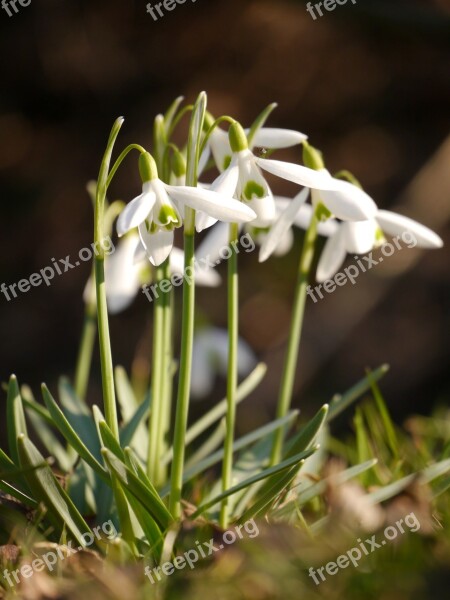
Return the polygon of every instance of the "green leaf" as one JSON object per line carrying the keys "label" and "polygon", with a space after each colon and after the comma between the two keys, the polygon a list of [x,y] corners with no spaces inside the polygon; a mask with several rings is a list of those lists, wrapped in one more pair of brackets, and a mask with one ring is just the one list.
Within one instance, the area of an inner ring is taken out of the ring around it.
{"label": "green leaf", "polygon": [[[105,480],[109,482],[109,477],[106,471],[83,442],[81,438],[81,433],[77,433],[54,400],[45,384],[42,384],[42,390],[43,398],[47,408],[56,426],[67,441],[71,446],[87,464]],[[75,420],[79,425],[80,423],[76,418]],[[95,429],[93,422],[92,425]]]}
{"label": "green leaf", "polygon": [[[378,463],[377,459],[372,459],[366,462],[349,468],[331,477],[325,478],[318,482],[314,483],[299,491],[296,499],[289,502],[284,506],[275,511],[272,516],[276,518],[286,517],[294,510],[298,507],[305,504],[316,497],[326,492],[328,486],[328,482],[331,478],[338,486],[374,467]],[[305,486],[304,481],[291,488],[291,492],[300,486]]]}
{"label": "green leaf", "polygon": [[115,369],[115,381],[117,393],[117,398],[120,408],[123,420],[128,421],[133,415],[139,405],[134,393],[126,372],[122,366],[117,366]]}
{"label": "green leaf", "polygon": [[180,96],[175,99],[166,112],[164,116],[164,120],[166,135],[168,135],[174,118],[177,113],[180,106],[184,99],[184,96]]}
{"label": "green leaf", "polygon": [[[48,510],[47,517],[59,533],[65,528],[81,547],[85,547],[86,543],[82,536],[91,531],[67,494],[57,481],[49,466],[42,468],[30,471],[25,474],[26,480],[36,499],[44,503]],[[46,461],[31,441],[22,433],[18,439],[18,448],[20,463],[24,468],[39,466]]]}
{"label": "green leaf", "polygon": [[398,459],[399,455],[399,451],[398,442],[393,423],[386,405],[378,385],[374,379],[373,381],[372,373],[368,370],[367,376],[369,380],[373,395],[382,420],[387,440],[390,448],[395,458]]}
{"label": "green leaf", "polygon": [[331,421],[347,408],[361,396],[371,388],[371,382],[375,382],[381,379],[389,370],[389,365],[384,364],[370,374],[370,378],[367,376],[360,381],[343,395],[337,395],[332,399],[328,416],[328,420]]}
{"label": "green leaf", "polygon": [[21,434],[27,435],[27,429],[22,401],[16,376],[11,374],[8,387],[7,400],[7,430],[9,451],[13,461],[17,466],[19,463],[19,459],[17,439]]}
{"label": "green leaf", "polygon": [[99,463],[101,459],[100,448],[97,432],[90,409],[84,401],[78,397],[69,382],[66,378],[61,378],[59,384],[59,395],[63,413],[74,431],[75,431],[86,447]]}
{"label": "green leaf", "polygon": [[268,468],[236,485],[223,492],[214,498],[201,505],[190,518],[193,519],[197,517],[209,508],[217,504],[226,498],[244,489],[253,484],[277,474],[299,463],[313,454],[317,448],[312,448],[289,458],[272,467]]}
{"label": "green leaf", "polygon": [[[265,425],[250,433],[244,436],[235,442],[233,446],[233,453],[251,444],[268,435],[281,426],[290,423],[297,415],[299,411],[293,411],[282,418]],[[185,483],[200,473],[222,460],[224,455],[224,450],[222,448],[197,464],[184,471],[183,478],[183,483]],[[164,497],[170,492],[169,486],[165,486],[160,492],[161,496]]]}
{"label": "green leaf", "polygon": [[42,416],[28,407],[26,409],[26,413],[39,439],[50,455],[54,456],[62,470],[66,472],[70,471],[73,465],[73,460],[56,436],[47,424],[47,421],[42,418]]}
{"label": "green leaf", "polygon": [[148,416],[150,411],[149,402],[145,401],[139,405],[134,413],[128,421],[122,428],[120,432],[120,440],[123,447],[131,444],[135,435],[139,428],[145,421]]}
{"label": "green leaf", "polygon": [[[222,418],[227,413],[227,400],[225,398],[209,411],[187,430],[185,441],[186,447],[212,425]],[[260,384],[266,373],[268,367],[263,363],[259,363],[246,379],[238,387],[236,395],[236,400],[237,404],[246,399],[256,388]],[[167,464],[172,460],[173,454],[173,449],[171,449],[163,458],[163,464]]]}
{"label": "green leaf", "polygon": [[111,473],[115,474],[128,498],[131,493],[152,516],[165,531],[173,520],[170,513],[154,489],[153,490],[146,485],[121,461],[107,448],[102,448],[102,454]]}

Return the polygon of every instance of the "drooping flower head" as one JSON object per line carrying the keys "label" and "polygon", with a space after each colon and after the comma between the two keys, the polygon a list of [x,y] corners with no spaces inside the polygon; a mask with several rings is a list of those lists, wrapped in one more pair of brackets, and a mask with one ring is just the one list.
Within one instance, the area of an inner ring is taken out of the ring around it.
{"label": "drooping flower head", "polygon": [[185,206],[201,211],[219,220],[230,222],[246,222],[251,220],[256,216],[250,208],[231,198],[213,191],[197,187],[168,185],[159,179],[156,164],[153,157],[146,151],[139,156],[139,169],[142,181],[142,193],[130,202],[124,209],[119,217],[117,225],[118,236],[121,236],[135,227],[139,230],[141,241],[152,264],[158,266],[168,257],[173,246],[174,236],[174,229],[182,226]]}

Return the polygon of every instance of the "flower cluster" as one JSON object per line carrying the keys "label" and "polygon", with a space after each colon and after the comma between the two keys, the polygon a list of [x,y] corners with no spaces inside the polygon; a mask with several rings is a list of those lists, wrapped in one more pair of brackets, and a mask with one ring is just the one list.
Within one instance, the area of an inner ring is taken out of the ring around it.
{"label": "flower cluster", "polygon": [[[143,260],[146,255],[152,266],[158,266],[168,259],[176,271],[183,271],[182,257],[179,249],[174,248],[175,230],[183,226],[186,207],[195,209],[195,226],[198,233],[212,227],[211,235],[202,242],[213,258],[228,240],[228,223],[235,223],[246,228],[260,246],[260,261],[288,252],[292,245],[294,225],[307,230],[315,217],[318,234],[328,238],[318,263],[316,278],[319,283],[330,278],[339,270],[347,254],[365,254],[384,242],[384,235],[396,235],[408,231],[413,233],[422,248],[437,248],[443,246],[440,237],[428,228],[409,218],[386,210],[380,210],[354,177],[344,171],[333,177],[326,168],[321,153],[309,144],[306,134],[291,130],[264,127],[264,119],[258,119],[251,128],[244,129],[235,119],[226,117],[216,120],[207,112],[204,131],[203,148],[197,167],[201,176],[212,166],[220,173],[211,184],[199,184],[195,187],[185,185],[185,152],[173,146],[172,168],[165,169],[164,161],[157,162],[149,152],[143,151],[139,158],[139,170],[142,182],[142,192],[124,207],[117,222],[118,237],[127,236],[109,262],[107,282],[108,302],[111,312],[119,312],[130,304],[142,283],[146,283],[150,271]],[[303,145],[303,165],[259,157],[253,149],[263,147],[265,154],[297,145]],[[292,200],[274,195],[264,173],[293,182],[303,188]],[[211,273],[209,278],[205,273],[198,283],[217,286],[218,276]],[[156,121],[162,127],[169,125],[160,114]],[[229,124],[228,133],[221,126],[224,121]],[[165,170],[165,178],[160,174],[159,169]]]}

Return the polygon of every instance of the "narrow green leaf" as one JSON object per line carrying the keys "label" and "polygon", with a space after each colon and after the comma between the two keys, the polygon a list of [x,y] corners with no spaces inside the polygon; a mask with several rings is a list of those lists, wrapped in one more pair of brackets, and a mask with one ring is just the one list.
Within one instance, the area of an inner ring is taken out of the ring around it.
{"label": "narrow green leaf", "polygon": [[[56,426],[67,441],[86,463],[105,480],[109,482],[109,477],[106,471],[93,455],[81,439],[81,434],[77,433],[56,403],[45,384],[42,384],[42,390],[43,398],[47,408]],[[93,422],[92,425],[95,429]]]}
{"label": "narrow green leaf", "polygon": [[22,401],[16,376],[11,374],[8,387],[7,400],[7,430],[9,451],[12,459],[15,464],[19,464],[19,458],[17,440],[18,436],[22,434],[27,435],[27,429]]}
{"label": "narrow green leaf", "polygon": [[395,431],[395,429],[385,402],[379,387],[373,378],[372,373],[368,370],[367,375],[369,380],[374,398],[383,423],[387,440],[390,448],[395,458],[398,459],[399,455],[399,450],[397,437]]}
{"label": "narrow green leaf", "polygon": [[313,454],[317,448],[312,448],[283,461],[278,464],[263,471],[232,487],[200,506],[191,517],[192,520],[197,517],[209,508],[217,504],[222,500],[244,489],[253,484],[277,474],[299,463]]}
{"label": "narrow green leaf", "polygon": [[148,487],[121,461],[107,448],[102,448],[102,454],[112,474],[116,475],[127,497],[131,493],[153,517],[164,530],[169,526],[173,519],[170,513],[158,495],[153,490]]}
{"label": "narrow green leaf", "polygon": [[[227,400],[225,398],[209,411],[187,430],[185,441],[186,446],[193,442],[199,436],[212,425],[222,418],[226,414],[227,408]],[[261,382],[267,371],[267,366],[263,363],[259,363],[246,379],[238,387],[236,395],[236,402],[238,404],[247,398],[256,388]],[[172,460],[173,454],[173,449],[171,448],[167,455],[163,456],[163,464],[167,464]]]}
{"label": "narrow green leaf", "polygon": [[[44,503],[48,510],[46,516],[60,533],[64,527],[80,546],[85,547],[86,543],[82,535],[91,531],[67,494],[57,481],[49,466],[42,468],[32,470],[26,473],[25,478],[36,499]],[[18,448],[20,463],[24,468],[40,466],[46,461],[34,445],[25,435],[21,434],[18,439]]]}
{"label": "narrow green leaf", "polygon": [[[233,446],[233,453],[249,445],[270,434],[279,427],[292,422],[298,414],[298,411],[293,411],[282,418],[265,425],[250,433],[244,436],[235,442]],[[222,449],[217,451],[197,464],[184,471],[183,478],[183,483],[185,483],[194,477],[222,460],[224,455],[224,450]],[[164,497],[168,494],[170,490],[169,486],[165,486],[160,492],[161,496]]]}

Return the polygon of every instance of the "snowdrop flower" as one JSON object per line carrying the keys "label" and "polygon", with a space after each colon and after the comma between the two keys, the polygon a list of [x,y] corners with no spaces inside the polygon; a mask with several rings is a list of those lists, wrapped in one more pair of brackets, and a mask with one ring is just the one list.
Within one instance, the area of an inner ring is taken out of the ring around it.
{"label": "snowdrop flower", "polygon": [[318,282],[322,282],[334,276],[344,262],[347,253],[352,254],[365,254],[384,242],[383,233],[394,236],[398,235],[407,242],[404,236],[407,232],[410,236],[410,240],[416,246],[427,249],[443,247],[443,241],[437,234],[423,225],[409,218],[387,210],[380,210],[376,213],[375,218],[360,222],[342,222],[329,238],[326,243],[319,261],[316,277]]}
{"label": "snowdrop flower", "polygon": [[[110,314],[116,314],[126,309],[132,302],[140,289],[142,272],[142,265],[135,263],[134,258],[137,247],[141,245],[139,237],[136,233],[132,232],[123,238],[117,246],[116,250],[105,262],[105,273],[106,291],[108,310]],[[83,297],[85,302],[89,302],[92,294],[95,294],[95,287],[91,276],[88,281],[85,288]]]}
{"label": "snowdrop flower", "polygon": [[[117,314],[127,309],[132,303],[145,284],[150,283],[151,276],[145,250],[142,245],[138,233],[133,231],[123,238],[119,243],[114,254],[109,257],[105,263],[106,293],[109,314]],[[197,258],[195,273],[195,284],[204,287],[216,287],[220,285],[222,279],[215,269],[209,266],[208,262]],[[174,247],[169,257],[170,273],[182,277],[184,272],[184,252],[179,248]],[[92,294],[95,294],[95,287],[91,276],[86,285],[83,296],[85,303],[89,302]]]}
{"label": "snowdrop flower", "polygon": [[[277,220],[261,240],[261,245],[259,257],[259,261],[263,262],[269,258],[272,254],[279,256],[284,254],[283,250],[289,251],[292,244],[293,235],[292,230],[293,225],[306,230],[310,224],[315,208],[306,203],[310,190],[305,188],[292,200],[285,198],[277,198],[276,201],[279,215]],[[318,226],[318,233],[325,236],[330,237],[337,231],[339,224],[335,219],[330,218],[325,221],[319,221]]]}
{"label": "snowdrop flower", "polygon": [[[256,147],[272,149],[279,149],[288,148],[300,144],[307,139],[306,135],[298,131],[278,128],[263,128],[258,130],[253,138],[250,150],[252,150]],[[207,163],[211,152],[218,170],[222,172],[226,170],[230,164],[232,159],[232,150],[230,144],[228,133],[216,126],[209,138],[208,145],[202,155],[199,168],[201,173]],[[213,117],[209,114],[208,125],[211,126],[214,121]],[[250,129],[245,129],[246,136],[250,133]]]}
{"label": "snowdrop flower", "polygon": [[[226,377],[227,372],[228,352],[228,331],[217,328],[206,328],[198,332],[194,338],[192,373],[191,382],[191,394],[193,398],[200,399],[205,397],[212,392],[214,388],[216,374]],[[240,376],[246,376],[256,365],[256,359],[254,354],[250,347],[245,341],[240,338],[238,342],[238,372]]]}
{"label": "snowdrop flower", "polygon": [[256,159],[258,166],[275,175],[311,189],[312,203],[314,207],[322,203],[331,214],[342,220],[349,221],[362,221],[373,217],[378,209],[375,203],[358,185],[333,177],[325,168],[322,157],[320,152],[311,146],[305,141],[303,145],[303,155],[305,166],[267,159]]}
{"label": "snowdrop flower", "polygon": [[256,216],[250,208],[239,202],[214,191],[186,186],[173,186],[166,184],[159,179],[155,162],[152,156],[147,152],[140,155],[139,168],[143,184],[142,193],[129,203],[118,217],[117,232],[120,237],[132,229],[138,228],[141,241],[152,264],[158,266],[168,257],[173,246],[174,236],[174,229],[182,225],[185,206],[201,211],[217,219],[229,222],[246,222],[251,220]]}

